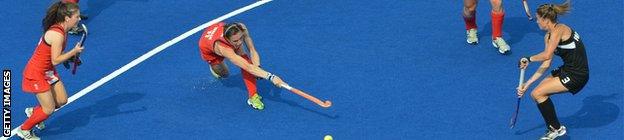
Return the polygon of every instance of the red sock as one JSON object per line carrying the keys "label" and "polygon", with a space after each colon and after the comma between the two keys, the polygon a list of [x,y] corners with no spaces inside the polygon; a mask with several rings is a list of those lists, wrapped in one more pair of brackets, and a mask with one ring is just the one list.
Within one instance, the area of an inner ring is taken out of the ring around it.
{"label": "red sock", "polygon": [[476,21],[476,11],[472,13],[469,17],[465,17],[464,15],[463,19],[464,18],[466,30],[473,29],[473,28],[475,29],[477,28]]}
{"label": "red sock", "polygon": [[44,112],[43,111],[42,107],[38,106],[34,108],[33,115],[27,119],[21,127],[22,130],[31,130],[33,126],[34,126],[39,123],[47,119],[49,115]]}
{"label": "red sock", "polygon": [[498,13],[493,11],[491,12],[492,22],[492,38],[495,39],[497,37],[502,37],[502,27],[505,13],[503,12]]}
{"label": "red sock", "polygon": [[[256,81],[256,77],[252,74],[242,69],[241,68],[242,77],[243,75],[243,80],[246,86],[248,92],[249,98],[250,98],[257,93]],[[248,63],[252,63],[250,59],[247,55],[243,55],[242,57],[246,60],[247,60]]]}

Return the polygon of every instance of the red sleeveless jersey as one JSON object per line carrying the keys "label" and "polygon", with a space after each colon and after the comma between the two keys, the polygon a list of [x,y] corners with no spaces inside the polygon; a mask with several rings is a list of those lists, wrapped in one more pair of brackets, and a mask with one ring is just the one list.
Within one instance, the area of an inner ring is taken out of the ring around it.
{"label": "red sleeveless jersey", "polygon": [[201,56],[204,60],[209,62],[212,65],[216,65],[222,63],[225,57],[217,55],[214,51],[214,45],[218,42],[225,47],[234,48],[225,38],[225,33],[224,29],[226,24],[224,22],[220,22],[207,27],[205,30],[202,34],[199,41],[199,47]]}
{"label": "red sleeveless jersey", "polygon": [[[40,38],[39,42],[27,64],[24,70],[23,75],[23,87],[24,91],[29,92],[38,92],[45,91],[49,90],[49,85],[59,80],[58,75],[54,66],[52,63],[51,52],[52,46],[45,41],[45,32],[44,35]],[[62,50],[64,50],[67,42],[66,34],[63,27],[59,24],[55,24],[47,30],[56,32],[61,33],[64,39],[62,46]]]}

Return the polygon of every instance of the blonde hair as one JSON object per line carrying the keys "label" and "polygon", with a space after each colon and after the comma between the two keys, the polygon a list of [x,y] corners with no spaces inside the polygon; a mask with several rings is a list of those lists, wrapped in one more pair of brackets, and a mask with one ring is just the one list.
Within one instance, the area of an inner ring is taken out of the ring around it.
{"label": "blonde hair", "polygon": [[552,22],[556,22],[557,20],[557,16],[566,14],[570,11],[571,7],[570,4],[570,0],[565,0],[567,1],[561,4],[543,4],[538,7],[537,12],[538,16],[548,19]]}

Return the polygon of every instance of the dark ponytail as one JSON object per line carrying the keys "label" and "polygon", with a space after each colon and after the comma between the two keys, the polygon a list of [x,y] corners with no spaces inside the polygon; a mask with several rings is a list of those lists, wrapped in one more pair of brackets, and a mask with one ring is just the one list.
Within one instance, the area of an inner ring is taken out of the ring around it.
{"label": "dark ponytail", "polygon": [[70,17],[78,11],[79,9],[78,5],[74,3],[66,3],[61,1],[57,1],[47,9],[46,15],[42,21],[42,24],[43,32],[46,32],[53,25],[59,23],[64,22],[66,16]]}

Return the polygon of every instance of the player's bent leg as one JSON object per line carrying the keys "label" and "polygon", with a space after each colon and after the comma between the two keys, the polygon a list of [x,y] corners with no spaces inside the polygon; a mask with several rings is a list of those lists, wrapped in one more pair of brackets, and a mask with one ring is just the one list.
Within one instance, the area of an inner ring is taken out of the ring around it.
{"label": "player's bent leg", "polygon": [[546,124],[548,129],[544,135],[541,139],[545,140],[549,140],[554,139],[565,134],[567,130],[566,130],[565,126],[561,125],[556,114],[555,108],[553,103],[551,99],[549,98],[551,95],[563,93],[566,91],[568,91],[559,80],[559,77],[548,76],[535,88],[531,94],[534,99],[537,103],[538,108]]}
{"label": "player's bent leg", "polygon": [[66,104],[68,100],[67,94],[63,83],[62,81],[58,81],[57,83],[53,84],[52,89],[53,87],[52,94],[55,100],[56,105],[55,108],[59,108]]}
{"label": "player's bent leg", "polygon": [[559,77],[555,77],[548,75],[550,76],[545,77],[536,88],[532,91],[531,95],[534,100],[538,103],[544,102],[549,96],[556,94],[557,94],[563,93],[569,90],[559,81]]}
{"label": "player's bent leg", "polygon": [[32,112],[32,114],[20,127],[17,132],[18,136],[24,139],[31,140],[38,140],[39,138],[32,131],[32,127],[41,122],[42,122],[47,119],[50,114],[54,111],[55,107],[55,102],[51,90],[46,91],[41,93],[37,93],[36,96],[41,106],[42,107],[35,107]]}
{"label": "player's bent leg", "polygon": [[223,79],[228,77],[229,75],[229,70],[225,64],[226,63],[218,63],[220,64],[212,65],[211,65],[209,69],[210,69],[211,73],[215,78],[219,79]]}
{"label": "player's bent leg", "polygon": [[[257,84],[256,77],[252,74],[242,69],[241,68],[241,73],[243,77],[243,81],[247,89],[248,93],[248,97],[249,97],[247,101],[248,105],[255,109],[262,110],[264,109],[264,105],[261,100],[263,98],[257,93],[257,89],[256,84]],[[247,62],[251,64],[252,63],[250,59],[247,55],[243,55],[240,57],[243,57]]]}

